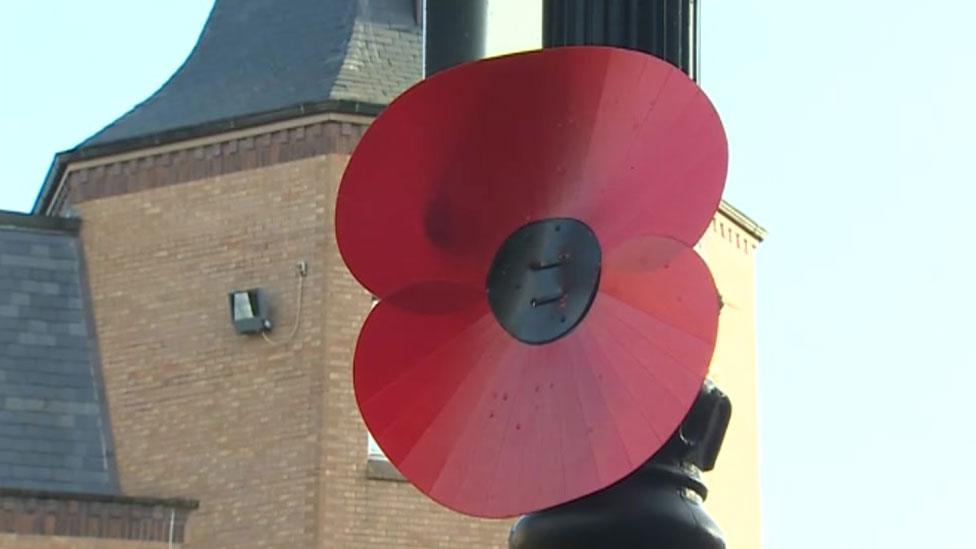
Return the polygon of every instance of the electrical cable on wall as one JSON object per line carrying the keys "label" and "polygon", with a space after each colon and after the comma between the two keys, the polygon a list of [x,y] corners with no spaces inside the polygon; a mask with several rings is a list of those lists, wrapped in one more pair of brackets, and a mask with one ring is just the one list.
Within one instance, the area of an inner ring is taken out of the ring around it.
{"label": "electrical cable on wall", "polygon": [[174,545],[175,522],[176,510],[171,508],[171,513],[170,520],[168,538],[168,549],[173,549]]}
{"label": "electrical cable on wall", "polygon": [[275,340],[268,336],[266,332],[261,332],[262,338],[268,343],[272,345],[279,345],[291,342],[296,336],[300,327],[303,302],[304,280],[307,275],[307,262],[303,260],[297,264],[298,283],[296,313],[292,329],[287,338],[283,340]]}

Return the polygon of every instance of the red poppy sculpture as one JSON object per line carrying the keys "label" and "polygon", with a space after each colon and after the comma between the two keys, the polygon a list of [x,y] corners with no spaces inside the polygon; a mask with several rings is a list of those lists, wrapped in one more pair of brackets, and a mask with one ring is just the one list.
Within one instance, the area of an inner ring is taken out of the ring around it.
{"label": "red poppy sculpture", "polygon": [[357,280],[380,299],[361,330],[354,359],[354,390],[363,419],[386,455],[404,476],[432,499],[459,512],[482,517],[508,517],[549,507],[598,491],[628,475],[660,449],[688,412],[705,377],[716,339],[719,301],[710,272],[692,248],[710,222],[719,203],[727,168],[727,145],[719,117],[702,91],[678,69],[645,54],[613,48],[572,46],[475,62],[439,73],[406,91],[375,120],[352,156],[338,192],[335,231],[341,255]]}

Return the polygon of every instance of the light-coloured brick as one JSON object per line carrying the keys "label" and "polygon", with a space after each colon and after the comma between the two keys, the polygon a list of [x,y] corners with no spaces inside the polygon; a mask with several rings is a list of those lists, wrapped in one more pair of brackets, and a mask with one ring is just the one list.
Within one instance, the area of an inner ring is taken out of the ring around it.
{"label": "light-coloured brick", "polygon": [[[76,204],[83,221],[82,235],[122,488],[125,493],[198,498],[202,505],[189,519],[186,548],[299,547],[374,548],[400,547],[505,548],[510,521],[480,521],[442,509],[407,483],[366,478],[366,433],[352,396],[351,361],[358,330],[371,301],[343,266],[332,235],[334,198],[347,155],[328,155]],[[238,288],[266,288],[274,310],[273,340],[286,338],[294,321],[297,289],[295,263],[308,260],[300,331],[292,342],[272,346],[259,337],[235,335],[229,319],[227,293]]]}
{"label": "light-coloured brick", "polygon": [[[443,509],[406,483],[367,478],[366,432],[353,397],[351,366],[356,337],[370,306],[370,298],[347,271],[338,254],[332,228],[336,192],[348,155],[330,154],[184,182],[173,182],[72,204],[84,221],[81,232],[122,488],[126,494],[200,499],[200,508],[189,517],[186,548],[504,548],[511,521],[478,520]],[[728,534],[731,548],[759,547],[753,260],[757,239],[722,213],[717,216],[701,245],[727,306],[723,311],[713,376],[732,397],[736,411],[718,470],[707,477],[714,491],[708,506]],[[267,290],[274,310],[274,339],[286,338],[294,320],[297,292],[295,263],[308,260],[301,326],[294,341],[272,346],[258,337],[235,335],[229,319],[227,292],[257,286]],[[209,148],[169,154],[173,170]],[[95,175],[110,171],[97,166],[87,168]]]}

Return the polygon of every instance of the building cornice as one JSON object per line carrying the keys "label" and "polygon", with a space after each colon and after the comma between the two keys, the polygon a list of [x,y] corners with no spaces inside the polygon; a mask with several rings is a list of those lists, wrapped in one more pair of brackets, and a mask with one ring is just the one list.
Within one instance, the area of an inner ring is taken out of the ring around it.
{"label": "building cornice", "polygon": [[4,229],[9,228],[61,232],[76,233],[81,223],[80,219],[72,218],[30,214],[0,210],[0,229]]}
{"label": "building cornice", "polygon": [[183,543],[188,515],[200,505],[194,499],[137,497],[103,494],[72,493],[0,488],[0,534],[63,536],[108,539],[133,539],[146,541]]}
{"label": "building cornice", "polygon": [[44,200],[42,212],[58,216],[69,210],[71,205],[100,198],[233,173],[325,154],[351,154],[373,117],[338,112],[328,112],[278,121],[260,126],[198,137],[134,150],[124,150],[102,156],[75,160],[62,167],[60,179]]}
{"label": "building cornice", "polygon": [[762,242],[767,237],[768,231],[760,225],[754,220],[740,210],[736,208],[727,201],[722,200],[719,208],[719,212],[742,229],[759,242]]}
{"label": "building cornice", "polygon": [[258,133],[266,131],[266,127],[294,120],[303,121],[313,115],[351,116],[362,119],[370,120],[380,113],[385,105],[343,100],[328,100],[319,102],[296,105],[288,108],[212,122],[104,144],[86,145],[56,154],[49,169],[32,209],[33,214],[51,215],[56,213],[56,199],[61,193],[69,167],[81,162],[99,161],[119,155],[145,156],[149,150],[169,146],[185,148],[187,143],[202,139],[221,140],[228,134],[250,129]]}
{"label": "building cornice", "polygon": [[[361,103],[350,109],[340,109],[330,101],[333,110],[302,108],[273,116],[252,117],[249,121],[230,121],[153,136],[149,138],[81,149],[58,154],[34,207],[35,217],[57,216],[63,213],[64,205],[164,185],[194,180],[321,154],[352,152],[360,137],[382,107],[377,104],[366,110]],[[760,243],[767,237],[767,231],[760,224],[723,199],[718,212]],[[165,165],[169,170],[156,170]]]}

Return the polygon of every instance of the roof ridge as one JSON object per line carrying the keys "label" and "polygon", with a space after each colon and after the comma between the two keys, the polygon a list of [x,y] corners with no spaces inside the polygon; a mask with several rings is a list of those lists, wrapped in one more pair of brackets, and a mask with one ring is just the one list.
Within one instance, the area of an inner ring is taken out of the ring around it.
{"label": "roof ridge", "polygon": [[82,148],[94,141],[124,120],[131,114],[157,100],[161,93],[170,85],[173,80],[177,78],[184,69],[188,61],[194,56],[203,40],[210,27],[213,16],[219,2],[218,0],[214,4],[192,48],[178,68],[151,94],[148,97],[137,103],[127,111],[111,122],[107,124],[80,143],[76,148]]}

